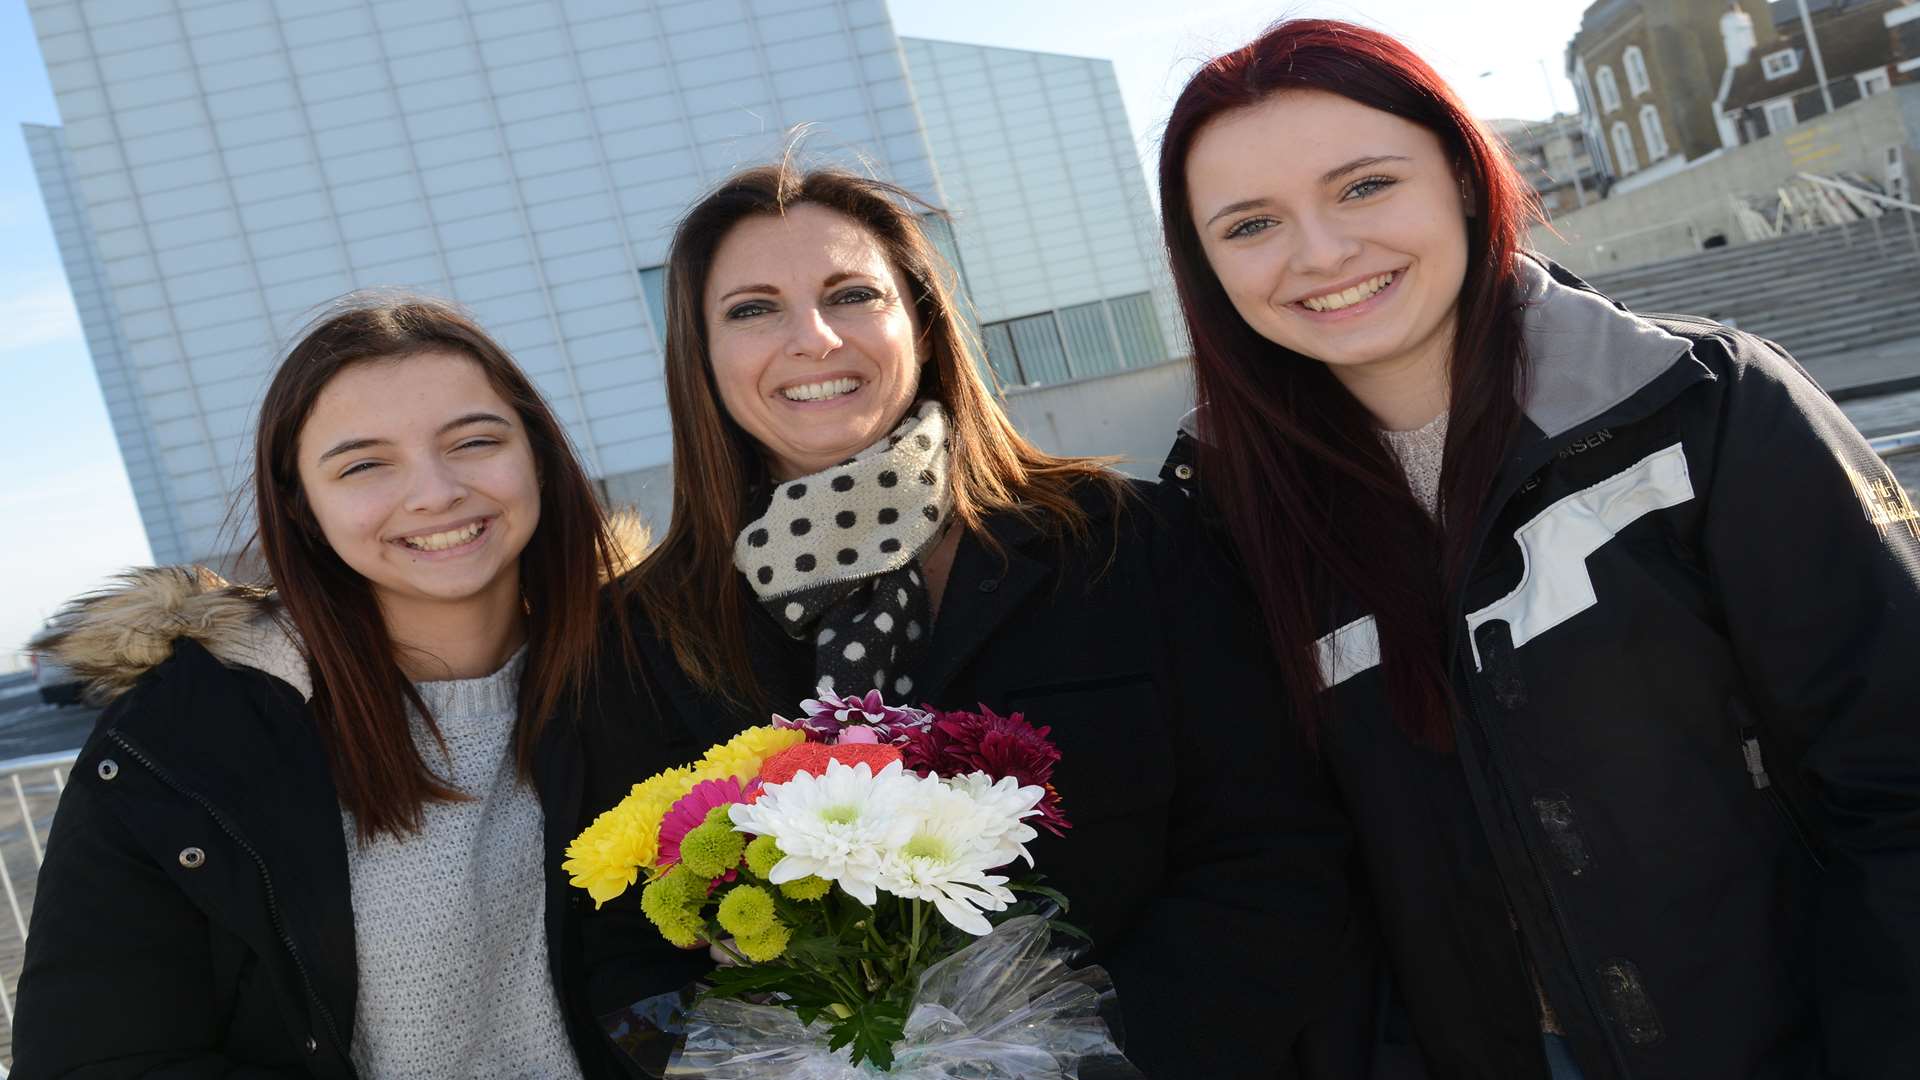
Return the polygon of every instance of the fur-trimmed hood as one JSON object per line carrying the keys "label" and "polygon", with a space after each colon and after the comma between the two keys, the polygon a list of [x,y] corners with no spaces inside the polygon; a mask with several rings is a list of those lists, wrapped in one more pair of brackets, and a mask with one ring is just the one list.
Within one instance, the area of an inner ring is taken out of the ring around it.
{"label": "fur-trimmed hood", "polygon": [[[31,641],[28,649],[51,657],[74,672],[83,684],[88,702],[102,705],[130,689],[145,672],[167,660],[177,639],[192,638],[225,664],[256,669],[286,681],[308,699],[312,697],[312,681],[305,652],[291,623],[268,588],[230,583],[204,566],[137,567],[121,573],[110,586],[71,601],[53,619],[50,628]],[[651,537],[636,513],[622,510],[610,516],[609,529],[616,546],[616,572],[623,574],[639,563]]]}
{"label": "fur-trimmed hood", "polygon": [[193,639],[226,664],[254,668],[283,679],[310,698],[311,684],[304,655],[271,592],[258,587],[232,584],[202,566],[141,567],[122,572],[110,586],[70,602],[53,620],[51,628],[32,641],[30,649],[51,656],[79,676],[89,701],[101,705],[131,688],[143,673],[168,659],[178,638]]}

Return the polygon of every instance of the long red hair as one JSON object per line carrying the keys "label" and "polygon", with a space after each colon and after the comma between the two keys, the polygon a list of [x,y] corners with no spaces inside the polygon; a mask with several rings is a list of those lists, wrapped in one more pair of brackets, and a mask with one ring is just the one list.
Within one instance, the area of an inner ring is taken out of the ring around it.
{"label": "long red hair", "polygon": [[[1524,371],[1514,261],[1537,202],[1500,145],[1433,69],[1395,38],[1363,27],[1333,20],[1293,20],[1277,23],[1252,43],[1210,61],[1193,76],[1174,105],[1163,140],[1159,178],[1164,233],[1177,290],[1191,336],[1197,396],[1205,404],[1199,452],[1208,500],[1225,519],[1260,602],[1292,704],[1313,736],[1328,712],[1315,640],[1329,629],[1337,595],[1351,596],[1375,617],[1389,699],[1399,729],[1435,749],[1451,747],[1453,728],[1447,600],[1463,575],[1474,526],[1518,424]],[[1319,361],[1278,346],[1242,320],[1208,263],[1189,209],[1186,161],[1194,140],[1212,119],[1290,90],[1324,90],[1423,126],[1437,135],[1473,195],[1468,258],[1450,364],[1451,409],[1437,525],[1424,514],[1368,413]]]}

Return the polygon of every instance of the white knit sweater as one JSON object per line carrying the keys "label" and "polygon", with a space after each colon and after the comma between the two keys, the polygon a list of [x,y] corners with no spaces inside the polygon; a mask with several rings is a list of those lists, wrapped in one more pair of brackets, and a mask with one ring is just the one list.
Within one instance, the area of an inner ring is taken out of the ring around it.
{"label": "white knit sweater", "polygon": [[344,811],[359,977],[351,1053],[358,1075],[370,1078],[580,1077],[550,977],[544,921],[543,814],[534,792],[517,778],[512,737],[525,649],[494,674],[484,678],[415,684],[447,743],[443,756],[418,715],[413,718],[414,738],[429,765],[471,801],[427,804],[422,832],[400,839],[385,835],[362,847],[352,815]]}
{"label": "white knit sweater", "polygon": [[1383,430],[1381,434],[1398,459],[1406,475],[1413,494],[1430,516],[1436,515],[1444,452],[1448,427],[1449,413],[1443,412],[1421,427],[1410,431],[1395,431]]}

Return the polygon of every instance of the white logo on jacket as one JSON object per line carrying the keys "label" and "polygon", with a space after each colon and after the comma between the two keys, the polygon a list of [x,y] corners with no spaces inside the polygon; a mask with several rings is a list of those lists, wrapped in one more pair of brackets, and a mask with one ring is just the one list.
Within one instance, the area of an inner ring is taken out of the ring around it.
{"label": "white logo on jacket", "polygon": [[[1515,649],[1599,603],[1585,561],[1628,526],[1650,512],[1680,505],[1695,498],[1682,445],[1677,443],[1647,457],[1613,477],[1558,500],[1514,532],[1522,553],[1523,570],[1519,584],[1502,598],[1466,616],[1468,637],[1477,670],[1482,666],[1474,633],[1487,622],[1506,621]],[[1379,664],[1379,644],[1374,617],[1366,615],[1317,640],[1318,658],[1325,685],[1330,688]]]}

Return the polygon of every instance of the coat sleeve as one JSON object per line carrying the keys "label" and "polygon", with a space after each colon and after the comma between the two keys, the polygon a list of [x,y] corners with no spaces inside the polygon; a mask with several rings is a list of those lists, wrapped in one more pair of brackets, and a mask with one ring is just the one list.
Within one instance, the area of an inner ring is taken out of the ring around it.
{"label": "coat sleeve", "polygon": [[1294,1042],[1317,1014],[1342,956],[1355,942],[1348,892],[1350,826],[1327,779],[1293,723],[1273,671],[1265,628],[1218,540],[1201,530],[1182,492],[1158,488],[1150,512],[1159,517],[1154,589],[1164,634],[1176,781],[1162,885],[1142,920],[1105,955],[1120,992],[1129,1056],[1155,1077],[1269,1078],[1295,1075]]}
{"label": "coat sleeve", "polygon": [[[139,847],[131,833],[90,783],[68,784],[53,822],[37,883],[13,1026],[14,1077],[89,1080],[163,1076],[171,1080],[256,1079],[305,1075],[237,1062],[221,1054],[224,1021],[218,1006],[208,920]],[[82,754],[77,774],[98,754]]]}
{"label": "coat sleeve", "polygon": [[1767,767],[1799,769],[1786,786],[1807,792],[1802,806],[1825,857],[1814,952],[1828,1075],[1850,1078],[1906,1076],[1920,1058],[1920,522],[1905,491],[1839,410],[1778,347],[1742,335],[1723,385],[1701,543],[1743,677],[1747,700],[1729,706],[1750,713],[1788,760]]}
{"label": "coat sleeve", "polygon": [[[714,967],[705,950],[680,950],[666,941],[641,911],[639,883],[597,909],[588,901],[580,921],[582,954],[586,971],[585,999],[596,1025],[612,1039],[619,1064],[634,1078],[657,1075],[665,1067],[681,1005],[681,992]],[[584,733],[586,745],[582,808],[577,828],[584,828],[600,813],[617,804],[637,782],[665,768],[693,760],[701,751],[670,727],[642,664],[633,670],[610,671],[599,680]]]}

